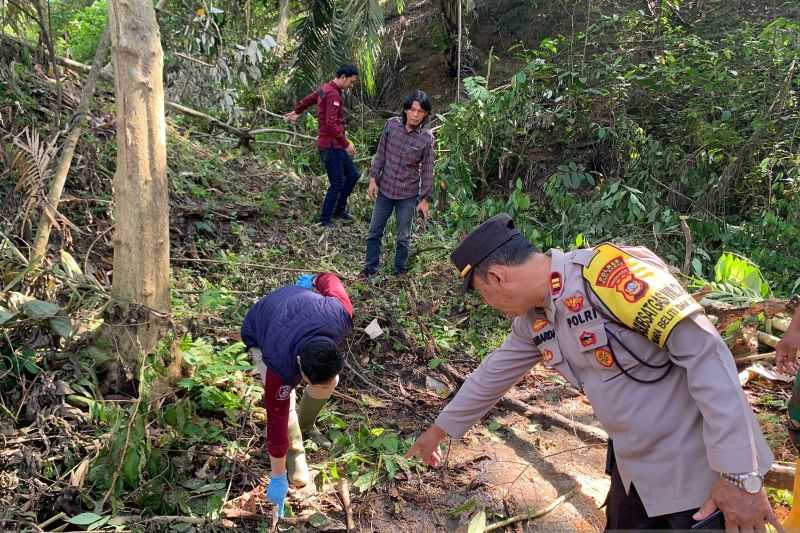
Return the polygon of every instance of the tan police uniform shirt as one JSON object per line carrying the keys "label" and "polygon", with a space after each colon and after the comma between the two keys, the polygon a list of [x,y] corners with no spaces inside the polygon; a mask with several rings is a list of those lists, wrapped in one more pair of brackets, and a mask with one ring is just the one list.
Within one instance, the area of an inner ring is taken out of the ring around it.
{"label": "tan police uniform shirt", "polygon": [[501,347],[490,354],[466,381],[435,422],[452,437],[459,438],[538,362],[556,371],[587,395],[600,422],[613,440],[617,467],[627,492],[633,482],[650,517],[697,508],[705,502],[719,473],[767,472],[774,459],[741,388],[732,356],[724,341],[696,303],[683,290],[660,259],[645,248],[604,246],[571,252],[551,250],[551,292],[544,306],[514,319],[512,331]]}

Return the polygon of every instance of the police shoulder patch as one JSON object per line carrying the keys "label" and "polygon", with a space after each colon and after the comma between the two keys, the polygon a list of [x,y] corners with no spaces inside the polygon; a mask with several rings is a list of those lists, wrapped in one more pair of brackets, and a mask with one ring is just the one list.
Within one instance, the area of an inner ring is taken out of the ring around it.
{"label": "police shoulder patch", "polygon": [[671,332],[682,319],[701,309],[699,305],[669,273],[633,256],[612,244],[602,244],[595,249],[595,254],[589,263],[582,269],[583,277],[593,291],[619,322],[646,337],[659,346],[664,347]]}
{"label": "police shoulder patch", "polygon": [[612,353],[609,348],[605,347],[597,348],[594,353],[596,361],[602,366],[606,368],[609,368],[613,366],[614,360]]}

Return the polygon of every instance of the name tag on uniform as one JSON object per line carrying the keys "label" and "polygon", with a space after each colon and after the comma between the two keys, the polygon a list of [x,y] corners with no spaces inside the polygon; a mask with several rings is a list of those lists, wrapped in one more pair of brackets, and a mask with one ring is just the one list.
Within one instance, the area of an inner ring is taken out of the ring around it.
{"label": "name tag on uniform", "polygon": [[565,306],[570,313],[566,315],[566,321],[570,329],[586,325],[599,319],[599,315],[595,308],[586,304],[587,300],[582,293],[574,293],[563,300]]}

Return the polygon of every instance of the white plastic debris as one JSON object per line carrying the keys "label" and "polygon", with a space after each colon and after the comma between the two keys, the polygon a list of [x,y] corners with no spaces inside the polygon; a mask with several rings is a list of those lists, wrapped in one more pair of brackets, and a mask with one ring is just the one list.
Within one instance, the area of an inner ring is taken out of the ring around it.
{"label": "white plastic debris", "polygon": [[374,318],[364,330],[369,336],[373,340],[383,334],[383,329],[379,326],[377,318]]}

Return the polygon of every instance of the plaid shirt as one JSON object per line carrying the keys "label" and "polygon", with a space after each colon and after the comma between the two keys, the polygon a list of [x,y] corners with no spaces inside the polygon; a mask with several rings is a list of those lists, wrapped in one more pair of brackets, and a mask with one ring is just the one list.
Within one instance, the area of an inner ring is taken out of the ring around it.
{"label": "plaid shirt", "polygon": [[376,179],[381,193],[390,199],[401,200],[416,197],[422,199],[431,197],[433,182],[433,166],[434,158],[433,135],[430,130],[419,127],[409,132],[399,117],[394,117],[386,122],[370,171],[370,176]]}

